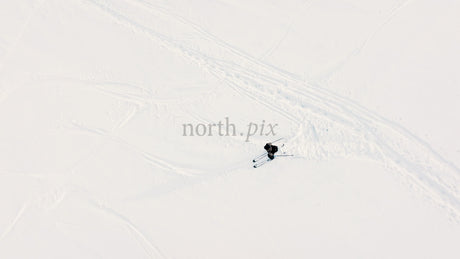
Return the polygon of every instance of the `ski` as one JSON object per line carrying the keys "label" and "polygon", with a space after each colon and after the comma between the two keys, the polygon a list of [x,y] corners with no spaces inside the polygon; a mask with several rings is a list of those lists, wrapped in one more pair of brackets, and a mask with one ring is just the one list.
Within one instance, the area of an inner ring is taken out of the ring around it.
{"label": "ski", "polygon": [[267,152],[265,152],[256,157],[252,160],[254,164],[253,165],[254,168],[257,168],[272,160],[277,157],[289,156],[293,156],[285,153],[287,152],[281,150],[285,145],[284,143],[282,144],[278,147],[273,145],[276,149],[274,151],[275,154],[278,150],[282,154],[275,155],[272,153],[267,153],[272,151],[272,146],[271,144],[279,141],[285,138],[280,138],[278,139],[266,144],[266,146],[268,145],[269,147],[264,147],[264,150],[265,148]]}
{"label": "ski", "polygon": [[266,152],[262,154],[253,159],[253,162],[256,162],[262,158],[267,155],[267,152]]}
{"label": "ski", "polygon": [[270,161],[272,160],[268,158],[269,159],[264,160],[261,162],[259,162],[253,165],[254,168],[257,168],[261,166]]}

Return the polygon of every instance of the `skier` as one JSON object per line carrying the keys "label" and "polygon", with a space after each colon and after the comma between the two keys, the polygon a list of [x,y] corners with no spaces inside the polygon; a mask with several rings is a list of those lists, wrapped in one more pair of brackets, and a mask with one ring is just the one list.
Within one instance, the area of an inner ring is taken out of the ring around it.
{"label": "skier", "polygon": [[264,147],[264,148],[267,152],[267,155],[270,160],[273,160],[275,158],[274,154],[279,151],[277,146],[272,144],[273,143],[266,143]]}
{"label": "skier", "polygon": [[[274,158],[279,156],[282,157],[291,156],[293,155],[285,154],[285,152],[280,152],[283,154],[274,155],[279,151],[279,147],[272,144],[274,143],[283,139],[284,138],[281,138],[274,141],[265,144],[264,148],[266,152],[258,156],[252,160],[254,164],[252,167],[257,168],[268,162],[273,160]],[[282,143],[281,148],[285,147]]]}

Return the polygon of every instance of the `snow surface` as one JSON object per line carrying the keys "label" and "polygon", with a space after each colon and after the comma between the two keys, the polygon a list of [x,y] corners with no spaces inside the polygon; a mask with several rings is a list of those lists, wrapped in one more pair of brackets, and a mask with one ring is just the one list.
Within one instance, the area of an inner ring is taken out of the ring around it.
{"label": "snow surface", "polygon": [[[157,0],[7,0],[0,2],[0,258],[460,258],[460,115],[460,47],[460,2],[452,0],[321,0],[252,1],[228,0],[161,1]],[[227,117],[244,136],[183,136],[183,124],[217,123]],[[257,169],[252,168],[252,158],[260,154],[264,143],[280,137],[285,137],[285,151],[296,156],[277,159]],[[277,124],[275,136],[254,136],[245,142],[246,125],[251,122]]]}

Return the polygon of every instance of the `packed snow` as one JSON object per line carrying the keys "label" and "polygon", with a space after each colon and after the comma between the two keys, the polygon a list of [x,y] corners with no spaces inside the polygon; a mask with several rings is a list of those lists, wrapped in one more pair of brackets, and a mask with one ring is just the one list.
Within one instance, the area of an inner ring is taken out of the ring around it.
{"label": "packed snow", "polygon": [[[0,258],[398,258],[460,258],[460,108],[460,2],[452,0],[302,0],[271,1],[253,0],[67,0],[17,0],[0,2]],[[280,156],[254,169],[252,159],[264,153],[264,144],[278,139]]]}

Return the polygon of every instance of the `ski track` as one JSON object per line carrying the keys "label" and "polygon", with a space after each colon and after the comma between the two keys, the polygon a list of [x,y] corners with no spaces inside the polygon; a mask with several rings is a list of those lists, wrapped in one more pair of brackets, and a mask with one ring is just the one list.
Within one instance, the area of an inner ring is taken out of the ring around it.
{"label": "ski track", "polygon": [[[281,45],[281,44],[286,38],[292,29],[293,26],[297,18],[301,16],[304,9],[307,10],[312,6],[315,1],[313,0],[306,0],[304,3],[300,4],[300,5],[297,9],[297,13],[296,15],[291,17],[289,24],[287,28],[282,34],[281,38],[275,42],[275,44],[271,47],[263,54],[259,57],[260,61],[266,59],[272,55]],[[143,0],[138,0],[141,1]]]}
{"label": "ski track", "polygon": [[[367,37],[359,47],[352,51],[339,67],[343,67],[346,63],[350,62],[353,58],[357,57],[369,44],[374,38],[385,26],[391,22],[396,15],[414,0],[404,0],[399,2],[389,11],[389,15],[379,24],[376,27]],[[339,73],[339,69],[335,69],[328,73],[327,81],[331,80]]]}
{"label": "ski track", "polygon": [[22,217],[25,211],[28,207],[29,206],[27,202],[23,204],[23,205],[20,209],[11,223],[6,227],[4,231],[0,237],[0,241],[1,241],[11,232]]}
{"label": "ski track", "polygon": [[142,150],[133,144],[127,142],[118,136],[114,135],[110,132],[100,129],[89,128],[89,127],[77,123],[73,123],[73,127],[78,130],[84,132],[91,134],[95,134],[108,139],[109,140],[119,144],[142,156],[146,162],[173,174],[175,175],[188,176],[188,177],[197,175],[200,172],[188,168],[184,168],[174,165],[171,163],[154,155]]}
{"label": "ski track", "polygon": [[[133,31],[147,36],[152,40],[169,50],[194,62],[202,69],[217,77],[237,92],[278,113],[294,124],[299,126],[298,134],[292,136],[291,145],[296,147],[299,154],[308,157],[311,152],[323,158],[333,155],[346,156],[353,152],[370,153],[371,158],[397,170],[415,186],[417,190],[423,190],[425,195],[442,207],[446,208],[451,216],[458,221],[460,214],[460,196],[458,192],[460,170],[452,163],[446,160],[424,141],[396,123],[390,121],[347,99],[318,86],[306,83],[299,77],[261,61],[219,39],[199,26],[180,16],[173,14],[161,6],[155,6],[143,0],[136,0],[136,4],[148,12],[159,11],[172,20],[188,26],[210,44],[212,44],[235,60],[222,60],[211,57],[166,35],[152,29],[103,1],[85,0],[115,20]],[[313,129],[315,137],[319,143],[313,144],[305,136],[304,128]],[[343,139],[333,144],[329,150],[325,145],[318,149],[321,144],[333,142],[334,138]],[[409,2],[405,2],[391,13],[389,20]],[[317,134],[325,129],[329,129],[326,137]],[[361,49],[370,41],[366,40]],[[380,28],[389,22],[384,22]],[[381,29],[378,29],[369,39]]]}
{"label": "ski track", "polygon": [[134,235],[136,239],[150,258],[161,258],[165,259],[167,258],[157,245],[155,245],[152,241],[148,239],[146,235],[137,227],[126,217],[109,207],[100,202],[90,199],[89,204],[93,205],[97,209],[101,210],[106,213],[114,217],[119,220],[128,227],[128,228]]}
{"label": "ski track", "polygon": [[400,4],[398,4],[394,7],[392,9],[390,12],[389,16],[380,24],[377,27],[366,39],[363,43],[361,47],[359,48],[358,53],[359,53],[364,49],[365,49],[368,44],[377,34],[379,32],[403,9],[413,1],[414,0],[403,0],[405,1],[400,1]]}
{"label": "ski track", "polygon": [[12,42],[11,46],[7,49],[5,55],[4,53],[3,63],[0,63],[0,74],[3,73],[4,68],[6,67],[6,63],[7,63],[11,56],[15,52],[26,32],[30,26],[32,21],[46,0],[37,0],[38,3],[33,3],[32,9],[19,30],[18,31],[18,35]]}
{"label": "ski track", "polygon": [[[111,80],[99,80],[83,78],[78,78],[43,75],[39,75],[32,79],[34,83],[40,82],[41,83],[59,83],[57,84],[65,83],[69,86],[75,85],[87,88],[91,90],[96,90],[102,93],[120,100],[131,103],[138,106],[140,109],[154,105],[168,105],[172,103],[181,104],[201,97],[201,95],[197,96],[191,95],[190,96],[184,95],[177,97],[161,98],[157,97],[155,92],[148,88],[133,83],[119,82]],[[202,94],[208,94],[213,92],[213,90],[206,91],[203,91]],[[0,94],[0,100],[3,98]]]}

